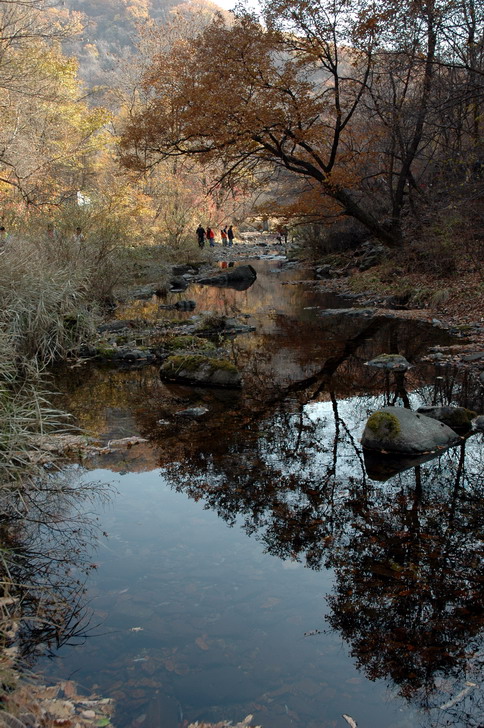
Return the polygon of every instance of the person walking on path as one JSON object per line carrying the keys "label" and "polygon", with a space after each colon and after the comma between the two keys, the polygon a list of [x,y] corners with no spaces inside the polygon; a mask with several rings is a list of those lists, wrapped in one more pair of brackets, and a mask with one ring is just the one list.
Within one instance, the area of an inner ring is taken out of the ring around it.
{"label": "person walking on path", "polygon": [[233,246],[233,241],[235,236],[234,234],[233,227],[234,226],[230,225],[227,231],[228,244],[230,248],[231,247]]}
{"label": "person walking on path", "polygon": [[226,247],[228,241],[227,230],[226,226],[222,229],[221,230],[221,235],[222,243],[223,247]]}
{"label": "person walking on path", "polygon": [[210,248],[215,246],[215,234],[211,227],[207,227],[206,236],[209,241]]}
{"label": "person walking on path", "polygon": [[202,249],[204,248],[205,241],[205,230],[200,223],[196,231],[198,244],[201,250]]}

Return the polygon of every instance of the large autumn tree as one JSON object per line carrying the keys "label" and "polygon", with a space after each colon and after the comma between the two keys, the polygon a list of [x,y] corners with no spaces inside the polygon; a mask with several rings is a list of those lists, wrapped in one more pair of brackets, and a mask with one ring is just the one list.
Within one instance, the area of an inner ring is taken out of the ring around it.
{"label": "large autumn tree", "polygon": [[[193,41],[178,40],[169,50],[156,54],[144,76],[145,102],[132,116],[123,133],[124,162],[130,167],[144,168],[170,157],[190,156],[210,166],[221,161],[225,180],[236,178],[254,181],[260,173],[271,174],[277,167],[293,178],[293,207],[316,220],[326,212],[353,217],[387,245],[400,244],[410,215],[419,216],[428,201],[428,188],[444,169],[452,169],[479,157],[481,118],[477,85],[483,58],[476,45],[484,20],[470,0],[455,4],[437,0],[407,0],[403,3],[383,2],[378,8],[365,0],[351,5],[343,0],[272,0],[261,6],[261,19],[245,12],[229,25],[220,16]],[[473,46],[468,59],[456,58],[456,49],[449,40],[450,23],[465,35],[472,9]],[[449,114],[460,115],[460,130],[448,127]],[[449,132],[453,142],[459,132],[461,141],[453,148],[448,139]],[[463,86],[473,93],[472,110]],[[464,82],[472,77],[472,87]]]}

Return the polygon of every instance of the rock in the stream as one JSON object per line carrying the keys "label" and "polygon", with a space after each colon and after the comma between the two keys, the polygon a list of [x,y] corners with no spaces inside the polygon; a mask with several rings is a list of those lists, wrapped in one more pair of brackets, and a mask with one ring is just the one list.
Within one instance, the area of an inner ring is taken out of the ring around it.
{"label": "rock in the stream", "polygon": [[228,387],[241,387],[241,376],[234,364],[227,360],[212,358],[201,355],[194,354],[192,355],[181,355],[168,357],[160,368],[160,378],[172,381],[205,386]]}
{"label": "rock in the stream", "polygon": [[185,278],[178,276],[174,276],[169,280],[170,290],[173,291],[183,291],[187,288],[188,284],[187,280]]}
{"label": "rock in the stream", "polygon": [[418,408],[417,412],[444,423],[449,427],[457,431],[467,431],[471,429],[472,425],[472,419],[476,416],[476,412],[467,409],[463,407],[451,406],[423,406]]}
{"label": "rock in the stream", "polygon": [[177,412],[174,414],[178,417],[184,417],[192,419],[198,419],[202,417],[209,412],[208,408],[204,407],[192,407]]}
{"label": "rock in the stream", "polygon": [[255,270],[251,265],[247,264],[225,270],[223,273],[212,275],[199,279],[200,284],[234,288],[238,290],[244,290],[250,287],[257,278],[257,274]]}
{"label": "rock in the stream", "polygon": [[456,432],[443,423],[419,413],[402,407],[393,407],[389,406],[375,412],[368,419],[361,440],[363,447],[381,452],[406,454],[417,453],[428,453],[444,449],[458,442],[460,438]]}
{"label": "rock in the stream", "polygon": [[404,356],[397,354],[382,354],[377,357],[367,362],[366,365],[371,367],[380,368],[390,371],[407,371],[411,366]]}

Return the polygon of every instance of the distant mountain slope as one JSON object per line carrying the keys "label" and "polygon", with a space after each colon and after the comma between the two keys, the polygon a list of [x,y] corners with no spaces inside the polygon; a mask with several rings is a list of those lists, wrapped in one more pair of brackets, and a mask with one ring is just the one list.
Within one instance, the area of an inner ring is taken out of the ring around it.
{"label": "distant mountain slope", "polygon": [[[82,13],[84,17],[85,30],[81,37],[71,44],[68,51],[80,60],[80,75],[90,86],[106,84],[107,73],[115,67],[119,58],[125,58],[133,49],[139,25],[154,20],[160,22],[168,20],[170,12],[175,6],[182,4],[184,0],[62,0],[62,5],[69,11]],[[213,12],[218,9],[217,5],[207,0],[196,0],[202,12]]]}

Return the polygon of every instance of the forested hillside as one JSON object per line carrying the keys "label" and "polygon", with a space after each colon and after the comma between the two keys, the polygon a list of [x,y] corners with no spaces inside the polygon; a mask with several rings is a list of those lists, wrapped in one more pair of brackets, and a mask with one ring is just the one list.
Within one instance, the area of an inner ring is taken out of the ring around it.
{"label": "forested hillside", "polygon": [[[116,67],[118,61],[133,51],[140,28],[149,26],[154,22],[166,22],[170,16],[170,10],[181,3],[181,0],[64,0],[63,6],[70,13],[80,13],[83,26],[83,32],[68,45],[68,49],[80,60],[80,76],[91,86],[107,83],[106,73]],[[217,6],[208,0],[201,0],[193,5],[200,5],[200,12]]]}

